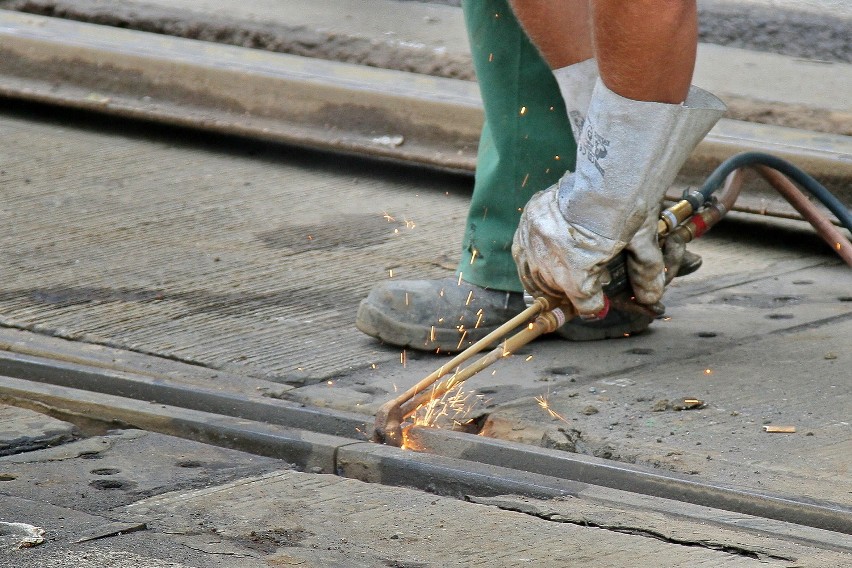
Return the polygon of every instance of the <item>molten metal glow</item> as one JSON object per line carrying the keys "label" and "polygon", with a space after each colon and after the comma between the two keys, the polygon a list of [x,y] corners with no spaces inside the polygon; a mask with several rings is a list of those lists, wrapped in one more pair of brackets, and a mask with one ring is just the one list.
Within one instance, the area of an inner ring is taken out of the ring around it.
{"label": "molten metal glow", "polygon": [[469,391],[464,391],[459,385],[439,397],[433,397],[426,403],[420,406],[409,418],[411,424],[403,429],[403,449],[415,449],[407,435],[408,429],[412,426],[437,428],[454,429],[470,424],[472,420],[471,414],[481,403],[483,396]]}

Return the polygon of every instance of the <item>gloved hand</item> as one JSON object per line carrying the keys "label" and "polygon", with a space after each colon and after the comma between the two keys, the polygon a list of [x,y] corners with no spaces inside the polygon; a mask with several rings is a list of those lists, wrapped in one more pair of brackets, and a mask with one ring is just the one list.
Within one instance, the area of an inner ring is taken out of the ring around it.
{"label": "gloved hand", "polygon": [[[581,315],[594,316],[606,307],[601,288],[608,280],[605,265],[623,250],[627,250],[627,271],[638,302],[652,305],[661,299],[664,287],[664,269],[662,253],[657,242],[657,221],[659,214],[659,203],[645,205],[640,201],[613,203],[612,207],[586,212],[589,217],[595,216],[598,223],[602,222],[601,215],[612,217],[624,228],[623,234],[632,235],[629,241],[604,237],[576,221],[569,221],[562,212],[559,202],[570,201],[576,179],[573,174],[566,174],[557,185],[532,197],[525,208],[513,244],[513,253],[522,282],[530,294],[568,299]],[[576,198],[572,210],[572,219],[582,218]]]}
{"label": "gloved hand", "polygon": [[606,264],[624,249],[628,252],[627,269],[637,302],[651,305],[661,299],[665,283],[664,264],[657,237],[657,223],[663,195],[692,150],[724,112],[724,104],[711,94],[693,87],[684,103],[679,105],[630,100],[612,92],[599,80],[594,90],[578,144],[577,168],[575,173],[564,176],[557,185],[535,195],[527,204],[514,239],[512,249],[522,282],[533,295],[540,294],[569,299],[580,315],[593,315],[605,308],[605,302],[601,292]]}

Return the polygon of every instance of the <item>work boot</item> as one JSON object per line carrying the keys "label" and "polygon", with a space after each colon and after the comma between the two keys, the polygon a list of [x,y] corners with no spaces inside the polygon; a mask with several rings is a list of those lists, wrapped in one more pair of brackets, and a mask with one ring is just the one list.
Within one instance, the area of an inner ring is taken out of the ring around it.
{"label": "work boot", "polygon": [[[525,301],[522,293],[489,289],[452,278],[438,280],[390,280],[379,283],[359,305],[355,326],[363,332],[391,345],[426,351],[452,353],[460,351],[477,341],[525,309]],[[623,337],[639,333],[647,329],[653,318],[640,314],[622,311],[612,308],[604,319],[590,322],[579,318],[572,319],[559,328],[556,333],[566,339],[574,341],[588,341]],[[676,276],[683,276],[696,271],[702,263],[700,255],[686,251]]]}

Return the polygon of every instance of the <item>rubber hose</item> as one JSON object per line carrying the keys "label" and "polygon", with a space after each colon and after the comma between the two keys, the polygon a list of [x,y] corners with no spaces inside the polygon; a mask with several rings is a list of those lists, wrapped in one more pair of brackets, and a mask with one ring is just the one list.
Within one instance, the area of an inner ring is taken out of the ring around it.
{"label": "rubber hose", "polygon": [[758,152],[746,152],[730,157],[713,171],[699,190],[707,201],[729,174],[739,168],[754,165],[764,165],[779,171],[799,184],[831,211],[845,228],[852,233],[852,214],[843,203],[816,180],[805,172],[787,161],[772,155]]}

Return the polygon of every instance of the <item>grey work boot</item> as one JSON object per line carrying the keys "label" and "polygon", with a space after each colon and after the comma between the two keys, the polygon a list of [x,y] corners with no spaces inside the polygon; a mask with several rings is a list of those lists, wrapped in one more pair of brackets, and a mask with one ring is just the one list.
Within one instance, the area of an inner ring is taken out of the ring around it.
{"label": "grey work boot", "polygon": [[483,288],[463,281],[459,283],[454,277],[440,280],[385,281],[375,286],[359,306],[355,326],[363,332],[392,345],[427,351],[455,352],[463,350],[525,309],[523,294]]}
{"label": "grey work boot", "polygon": [[[463,350],[525,309],[523,294],[485,288],[451,278],[440,280],[389,280],[376,285],[360,304],[356,319],[356,327],[364,333],[392,345],[426,351],[453,353]],[[584,341],[623,337],[642,332],[650,325],[652,317],[611,309],[607,317],[600,321],[589,322],[578,318],[572,319],[555,332],[562,337],[574,341]],[[688,274],[698,269],[701,263],[701,257],[686,250],[677,276]]]}

